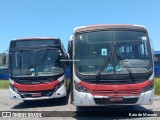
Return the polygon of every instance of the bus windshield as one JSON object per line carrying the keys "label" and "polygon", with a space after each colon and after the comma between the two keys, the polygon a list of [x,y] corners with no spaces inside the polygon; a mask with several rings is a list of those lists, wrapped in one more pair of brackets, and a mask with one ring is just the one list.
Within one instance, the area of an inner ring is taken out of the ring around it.
{"label": "bus windshield", "polygon": [[147,33],[145,31],[127,30],[105,30],[103,31],[94,31],[79,33],[76,34],[75,41],[75,64],[76,71],[81,74],[83,74],[96,75],[99,71],[101,68],[101,74],[129,74],[128,67],[132,73],[145,73],[149,72],[152,68],[152,65],[151,50]]}
{"label": "bus windshield", "polygon": [[53,49],[45,48],[47,49],[42,49],[34,50],[36,49],[31,50],[27,50],[23,49],[23,50],[12,51],[10,54],[10,61],[11,59],[10,66],[10,72],[11,76],[16,77],[22,77],[39,76],[51,76],[60,74],[64,72],[61,61],[60,60],[60,51],[57,49]]}

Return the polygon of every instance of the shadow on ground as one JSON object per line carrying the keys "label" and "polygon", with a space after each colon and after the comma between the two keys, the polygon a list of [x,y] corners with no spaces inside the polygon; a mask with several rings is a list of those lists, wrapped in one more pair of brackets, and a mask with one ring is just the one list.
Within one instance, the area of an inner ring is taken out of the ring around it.
{"label": "shadow on ground", "polygon": [[143,117],[141,118],[147,117],[147,115],[153,114],[155,113],[151,110],[153,109],[147,109],[141,106],[137,105],[133,106],[113,106],[97,107],[78,107],[74,117],[75,118],[78,120],[90,119],[94,120],[92,119],[97,119],[99,120],[100,118],[103,119],[109,118],[111,119],[115,119],[119,118],[124,119],[136,118],[140,118]]}

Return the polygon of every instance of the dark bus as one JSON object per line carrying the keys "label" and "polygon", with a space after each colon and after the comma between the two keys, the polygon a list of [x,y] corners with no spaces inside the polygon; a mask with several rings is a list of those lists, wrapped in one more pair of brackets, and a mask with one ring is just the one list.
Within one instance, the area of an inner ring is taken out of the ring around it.
{"label": "dark bus", "polygon": [[38,38],[28,38],[12,40],[10,43],[9,52],[9,71],[10,91],[10,95],[11,99],[17,99],[26,101],[33,100],[47,99],[65,97],[67,94],[66,88],[65,67],[65,62],[64,62],[68,57],[68,56],[62,43],[60,39],[50,38],[36,37]]}

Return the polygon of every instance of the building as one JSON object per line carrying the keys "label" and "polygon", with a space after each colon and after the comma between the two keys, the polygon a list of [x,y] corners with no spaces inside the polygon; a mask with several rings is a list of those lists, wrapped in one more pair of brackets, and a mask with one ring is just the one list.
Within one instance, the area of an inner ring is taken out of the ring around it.
{"label": "building", "polygon": [[155,75],[156,77],[160,77],[160,51],[154,51],[154,57],[155,71]]}

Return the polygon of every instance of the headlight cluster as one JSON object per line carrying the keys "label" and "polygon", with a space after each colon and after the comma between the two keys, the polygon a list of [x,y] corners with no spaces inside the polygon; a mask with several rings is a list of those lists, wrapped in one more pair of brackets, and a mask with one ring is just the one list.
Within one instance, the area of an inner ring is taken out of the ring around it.
{"label": "headlight cluster", "polygon": [[154,87],[154,80],[153,80],[150,82],[152,83],[142,89],[141,93],[143,93],[153,89]]}
{"label": "headlight cluster", "polygon": [[64,80],[62,81],[58,84],[56,85],[54,89],[55,91],[59,89],[64,83]]}
{"label": "headlight cluster", "polygon": [[91,92],[87,89],[87,88],[76,82],[74,82],[76,91],[80,92],[89,93]]}
{"label": "headlight cluster", "polygon": [[10,87],[14,92],[19,93],[19,92],[18,88],[17,88],[11,84],[10,83]]}

